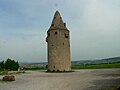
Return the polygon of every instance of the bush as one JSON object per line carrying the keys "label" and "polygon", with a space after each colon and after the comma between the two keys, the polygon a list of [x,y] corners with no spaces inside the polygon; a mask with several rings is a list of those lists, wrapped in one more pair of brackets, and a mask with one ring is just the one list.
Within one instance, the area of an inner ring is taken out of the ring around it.
{"label": "bush", "polygon": [[0,70],[18,70],[19,67],[19,63],[14,61],[15,60],[12,60],[8,58],[6,61],[4,61],[0,62]]}
{"label": "bush", "polygon": [[4,60],[0,62],[0,70],[3,70],[4,68]]}

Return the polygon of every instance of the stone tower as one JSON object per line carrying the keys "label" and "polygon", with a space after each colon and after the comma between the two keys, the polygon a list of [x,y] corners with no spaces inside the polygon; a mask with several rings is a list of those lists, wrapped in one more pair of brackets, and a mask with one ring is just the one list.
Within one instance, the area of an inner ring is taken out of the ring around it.
{"label": "stone tower", "polygon": [[47,32],[47,37],[46,39],[48,51],[48,71],[71,71],[71,67],[70,54],[70,41],[69,30],[67,28],[65,23],[64,23],[60,14],[58,11],[56,11],[51,25],[48,31]]}

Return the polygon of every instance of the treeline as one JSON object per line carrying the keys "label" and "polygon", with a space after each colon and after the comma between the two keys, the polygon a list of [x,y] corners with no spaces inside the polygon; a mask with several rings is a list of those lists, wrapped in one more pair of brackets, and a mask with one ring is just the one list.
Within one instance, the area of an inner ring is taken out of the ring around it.
{"label": "treeline", "polygon": [[18,61],[12,60],[8,58],[5,62],[4,60],[0,62],[0,70],[11,70],[9,71],[14,70],[18,70],[19,66],[19,65]]}

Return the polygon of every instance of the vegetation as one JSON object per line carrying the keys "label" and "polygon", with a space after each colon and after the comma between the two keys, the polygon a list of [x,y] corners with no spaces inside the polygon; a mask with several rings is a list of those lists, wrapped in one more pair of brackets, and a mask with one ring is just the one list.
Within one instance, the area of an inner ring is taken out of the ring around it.
{"label": "vegetation", "polygon": [[30,67],[26,67],[23,69],[28,70],[44,70],[48,69],[44,66],[32,66]]}
{"label": "vegetation", "polygon": [[16,60],[12,60],[8,58],[5,62],[4,60],[0,62],[0,71],[4,71],[8,70],[9,71],[14,71],[18,70],[19,67],[19,63],[17,62],[14,61]]}
{"label": "vegetation", "polygon": [[[112,68],[120,68],[120,63],[114,63],[110,64],[96,64],[92,65],[94,64],[86,65],[76,65],[72,66],[72,69],[99,69]],[[26,70],[47,70],[47,67],[45,66],[32,66],[24,68]],[[55,71],[51,71],[51,72],[56,72]],[[49,73],[50,71],[48,70]],[[58,72],[59,72],[59,71],[58,70]]]}
{"label": "vegetation", "polygon": [[8,71],[0,71],[0,75],[4,75],[8,74]]}
{"label": "vegetation", "polygon": [[90,65],[82,65],[76,66],[72,66],[72,69],[99,69],[112,68],[120,68],[120,63],[114,63],[112,64],[102,64]]}

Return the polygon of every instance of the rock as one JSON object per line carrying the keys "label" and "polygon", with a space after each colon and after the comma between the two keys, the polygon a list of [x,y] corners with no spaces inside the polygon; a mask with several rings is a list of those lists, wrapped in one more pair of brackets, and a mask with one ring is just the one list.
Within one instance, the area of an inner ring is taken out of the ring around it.
{"label": "rock", "polygon": [[11,75],[7,75],[5,76],[4,76],[2,80],[5,81],[15,81],[15,76]]}

